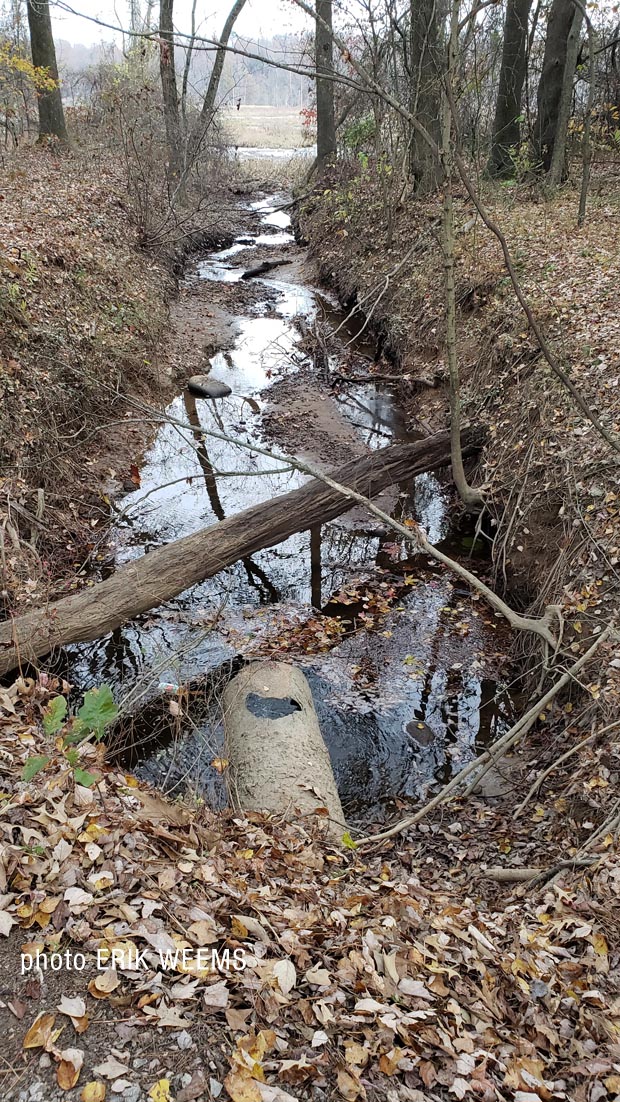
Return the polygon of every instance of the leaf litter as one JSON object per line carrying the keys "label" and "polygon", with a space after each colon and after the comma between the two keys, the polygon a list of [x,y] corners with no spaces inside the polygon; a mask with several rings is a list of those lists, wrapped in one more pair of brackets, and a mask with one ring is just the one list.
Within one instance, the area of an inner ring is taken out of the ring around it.
{"label": "leaf litter", "polygon": [[[47,1054],[60,1095],[75,1089],[86,1102],[122,1095],[138,1080],[153,1100],[229,1097],[234,1102],[285,1102],[289,1098],[497,1099],[585,1102],[619,1095],[620,1071],[617,919],[613,916],[620,875],[614,844],[605,839],[598,868],[569,874],[560,888],[487,904],[480,894],[467,861],[462,809],[454,833],[447,824],[437,838],[448,861],[461,861],[457,875],[428,873],[430,835],[405,836],[372,853],[331,846],[322,838],[320,821],[289,823],[174,804],[104,761],[104,746],[87,741],[78,744],[79,766],[98,775],[98,783],[84,790],[59,748],[60,730],[48,734],[56,686],[20,678],[8,691],[11,706],[0,711],[3,787],[0,915],[19,970],[19,954],[84,954],[97,971],[61,970],[62,995],[32,1014],[28,1004],[20,1022],[22,1061]],[[120,1048],[93,1064],[88,1048],[102,1007],[134,1034],[154,1029],[161,1068],[137,1072]],[[213,1076],[202,1066],[179,1077],[168,1052],[199,1045],[207,1028]],[[31,780],[22,780],[24,765],[35,752],[50,762]]]}

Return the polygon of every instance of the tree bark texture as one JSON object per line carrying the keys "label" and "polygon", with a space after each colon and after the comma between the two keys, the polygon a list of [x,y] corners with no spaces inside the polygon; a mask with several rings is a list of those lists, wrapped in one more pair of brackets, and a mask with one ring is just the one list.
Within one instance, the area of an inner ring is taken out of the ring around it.
{"label": "tree bark texture", "polygon": [[178,183],[183,171],[183,146],[176,76],[173,17],[174,0],[160,0],[160,21],[159,26],[160,48],[160,75],[161,79],[169,170],[172,181]]}
{"label": "tree bark texture", "polygon": [[226,49],[236,21],[246,3],[246,0],[236,0],[229,12],[220,37],[211,74],[201,110],[201,114],[190,143],[191,153],[191,161],[195,160],[206,135],[211,125],[216,108],[216,101],[226,56]]}
{"label": "tree bark texture", "polygon": [[526,54],[529,14],[533,0],[508,0],[504,28],[504,36],[501,66],[493,127],[492,145],[487,170],[489,175],[500,178],[511,177],[514,173],[513,152],[520,142],[521,130],[520,124],[522,95],[526,72]]}
{"label": "tree bark texture", "polygon": [[332,0],[316,0],[315,64],[317,73],[316,84],[317,119],[317,159],[319,171],[323,170],[328,161],[334,157],[336,152],[336,132],[334,98],[334,82],[331,77],[334,71],[333,58],[333,42],[331,33],[332,21]]}
{"label": "tree bark texture", "polygon": [[48,0],[27,0],[27,10],[31,47],[32,60],[35,67],[45,69],[57,85],[49,91],[43,91],[38,94],[39,136],[42,140],[53,135],[64,142],[68,141],[60,88],[58,81],[58,69]]}
{"label": "tree bark texture", "polygon": [[557,131],[558,117],[564,84],[569,38],[576,10],[572,0],[553,0],[548,22],[542,70],[537,93],[537,117],[534,129],[534,155],[545,172],[550,172]]}
{"label": "tree bark texture", "polygon": [[[441,141],[441,114],[442,52],[440,48],[437,0],[412,0],[410,8],[409,57],[409,110],[427,131],[438,146]],[[415,130],[411,134],[410,157],[410,171],[415,183],[416,191],[423,194],[435,189],[441,181],[442,169],[439,156]]]}
{"label": "tree bark texture", "polygon": [[[295,533],[330,521],[353,506],[347,498],[318,479],[312,479],[301,488],[259,504],[207,528],[153,550],[143,557],[120,568],[110,577],[80,592],[0,625],[0,676],[21,664],[31,662],[59,647],[97,638],[112,631],[136,616],[166,602],[193,585],[262,549],[276,545]],[[441,433],[414,443],[392,446],[378,451],[366,458],[353,461],[332,473],[339,483],[372,498],[393,484],[412,479],[417,474],[447,466],[450,462],[450,434]],[[463,432],[462,445],[466,455],[476,452],[472,432]]]}

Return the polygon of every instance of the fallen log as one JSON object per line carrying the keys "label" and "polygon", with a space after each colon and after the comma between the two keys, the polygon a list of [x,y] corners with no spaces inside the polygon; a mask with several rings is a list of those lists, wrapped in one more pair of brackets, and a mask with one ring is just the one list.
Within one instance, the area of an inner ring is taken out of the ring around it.
{"label": "fallen log", "polygon": [[229,762],[228,776],[231,805],[244,810],[265,811],[292,819],[319,816],[328,836],[335,841],[341,841],[346,825],[327,747],[323,739],[307,679],[299,669],[280,662],[253,662],[229,682],[222,697],[225,735],[225,755]]}
{"label": "fallen log", "polygon": [[[253,506],[214,525],[156,549],[118,569],[112,576],[77,593],[0,625],[0,677],[22,664],[29,663],[66,644],[93,640],[112,631],[138,615],[160,605],[194,585],[258,551],[278,544],[297,532],[331,520],[353,507],[351,501],[318,479],[311,479],[301,488]],[[346,464],[330,474],[341,484],[371,498],[392,485],[422,473],[450,465],[450,435],[443,432],[414,443],[391,446]],[[478,451],[473,432],[463,432],[463,453],[465,457]]]}
{"label": "fallen log", "polygon": [[242,280],[247,280],[258,277],[280,266],[293,263],[290,259],[278,259],[274,260],[266,260],[256,266],[249,269],[245,270],[241,277]]}

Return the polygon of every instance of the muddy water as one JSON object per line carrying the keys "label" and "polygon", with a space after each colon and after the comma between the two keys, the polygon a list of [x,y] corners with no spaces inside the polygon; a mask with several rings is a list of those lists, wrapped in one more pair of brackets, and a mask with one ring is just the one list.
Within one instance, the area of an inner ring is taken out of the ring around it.
{"label": "muddy water", "polygon": [[[497,734],[510,716],[510,701],[500,677],[507,640],[503,627],[479,601],[359,509],[315,531],[303,532],[224,571],[99,642],[69,649],[69,678],[81,688],[108,682],[124,705],[124,735],[133,747],[126,761],[140,774],[172,792],[189,787],[216,804],[224,798],[222,781],[210,762],[220,754],[219,689],[243,659],[263,654],[288,655],[302,665],[308,677],[346,811],[354,818],[379,813],[393,798],[419,798],[431,784],[450,775]],[[141,470],[141,486],[121,500],[123,515],[115,534],[115,563],[120,564],[243,509],[300,486],[305,476],[258,450],[295,451],[326,467],[397,440],[423,435],[405,423],[390,391],[366,384],[331,390],[327,378],[345,358],[366,375],[375,350],[354,332],[329,294],[315,284],[302,249],[295,245],[288,217],[272,199],[254,203],[254,227],[230,247],[198,260],[187,275],[181,298],[198,324],[215,300],[235,305],[233,338],[204,365],[213,376],[231,386],[232,396],[215,402],[194,397],[185,388],[175,399]],[[464,557],[467,543],[451,526],[449,494],[434,475],[424,475],[380,498],[380,505],[393,516],[416,518],[434,542]],[[306,350],[303,334],[316,325],[342,329],[319,371]],[[243,270],[267,256],[291,261],[262,281],[241,282]],[[211,436],[212,431],[244,441],[250,448]],[[173,686],[190,685],[179,698]]]}

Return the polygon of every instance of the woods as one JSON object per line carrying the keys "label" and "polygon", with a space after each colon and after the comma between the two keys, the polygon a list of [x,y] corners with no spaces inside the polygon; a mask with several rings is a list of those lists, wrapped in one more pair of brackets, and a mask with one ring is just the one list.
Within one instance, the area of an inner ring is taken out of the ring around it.
{"label": "woods", "polygon": [[616,906],[620,873],[620,574],[620,300],[620,31],[616,9],[573,1],[284,0],[204,6],[194,0],[103,0],[95,6],[52,0],[0,0],[0,937],[4,970],[0,1022],[6,1041],[0,1084],[8,1102],[208,1102],[418,1102],[422,1101],[611,1102],[619,1094]]}

